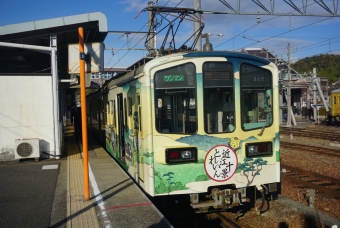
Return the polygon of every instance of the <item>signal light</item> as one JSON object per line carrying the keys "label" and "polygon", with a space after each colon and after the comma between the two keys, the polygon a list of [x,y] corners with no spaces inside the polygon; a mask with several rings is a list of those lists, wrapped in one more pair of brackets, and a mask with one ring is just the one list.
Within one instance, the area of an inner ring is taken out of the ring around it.
{"label": "signal light", "polygon": [[178,159],[179,157],[179,152],[177,151],[173,151],[169,153],[169,158],[172,159]]}
{"label": "signal light", "polygon": [[193,162],[197,162],[197,148],[193,147],[189,148],[176,148],[166,149],[165,154],[166,152],[166,163],[174,163]]}
{"label": "signal light", "polygon": [[246,156],[249,157],[254,157],[258,156],[271,155],[273,154],[272,149],[272,142],[262,142],[260,143],[252,143],[246,144]]}
{"label": "signal light", "polygon": [[267,145],[259,145],[258,148],[259,152],[267,152]]}

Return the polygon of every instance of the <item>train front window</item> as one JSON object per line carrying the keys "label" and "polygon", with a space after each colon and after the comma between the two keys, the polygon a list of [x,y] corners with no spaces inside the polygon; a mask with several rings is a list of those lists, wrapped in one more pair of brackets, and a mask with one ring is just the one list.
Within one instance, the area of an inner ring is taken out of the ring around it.
{"label": "train front window", "polygon": [[203,75],[204,97],[204,128],[206,133],[212,133],[233,132],[235,128],[235,116],[234,109],[235,111],[234,96],[234,89],[233,91],[234,84],[233,65],[228,62],[206,62],[203,66]]}
{"label": "train front window", "polygon": [[270,71],[247,63],[243,63],[240,67],[241,107],[241,112],[242,130],[252,130],[272,125],[272,104],[273,100],[272,79],[272,75]]}
{"label": "train front window", "polygon": [[163,133],[195,133],[197,130],[196,98],[196,74],[195,65],[191,63],[184,64],[156,72],[154,79],[155,85],[155,118],[156,116],[155,125],[157,131]]}

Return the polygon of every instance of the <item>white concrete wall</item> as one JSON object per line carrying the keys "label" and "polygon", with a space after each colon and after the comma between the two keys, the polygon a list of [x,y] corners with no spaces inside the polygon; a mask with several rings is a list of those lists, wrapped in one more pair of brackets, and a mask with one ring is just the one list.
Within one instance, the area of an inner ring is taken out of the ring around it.
{"label": "white concrete wall", "polygon": [[9,151],[14,152],[15,144],[15,139],[36,138],[40,138],[41,150],[54,155],[55,153],[53,122],[53,110],[52,87],[52,76],[6,76],[0,75],[0,150],[0,154]]}

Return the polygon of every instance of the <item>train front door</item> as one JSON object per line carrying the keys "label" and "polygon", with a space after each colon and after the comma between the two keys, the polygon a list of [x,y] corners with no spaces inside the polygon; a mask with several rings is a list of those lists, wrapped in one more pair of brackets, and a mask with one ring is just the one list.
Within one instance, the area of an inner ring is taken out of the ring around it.
{"label": "train front door", "polygon": [[125,149],[124,130],[124,111],[123,109],[125,108],[123,104],[123,96],[122,94],[118,94],[117,96],[117,100],[118,120],[118,126],[119,134],[118,138],[119,146],[119,156],[122,161],[125,162]]}

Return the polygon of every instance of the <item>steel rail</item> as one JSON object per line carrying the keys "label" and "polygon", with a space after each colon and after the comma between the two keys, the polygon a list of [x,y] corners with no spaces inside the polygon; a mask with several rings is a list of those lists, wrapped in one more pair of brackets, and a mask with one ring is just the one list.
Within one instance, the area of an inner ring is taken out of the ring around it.
{"label": "steel rail", "polygon": [[222,225],[224,225],[224,227],[229,227],[227,228],[231,227],[235,228],[239,228],[242,227],[237,224],[233,222],[233,221],[226,217],[220,212],[214,212],[214,214],[216,214],[221,220]]}
{"label": "steel rail", "polygon": [[[312,177],[320,179],[318,182],[324,181],[328,181],[332,183],[334,185],[340,185],[340,180],[326,176],[311,172],[303,170],[298,168],[292,167],[282,164],[281,163],[281,168],[284,169],[291,171],[292,172],[283,172],[282,178],[297,184],[312,188],[313,189],[317,190],[331,196],[338,197],[340,197],[340,190],[336,190],[324,187],[324,186],[312,183],[309,181],[303,180],[300,178]],[[295,176],[291,176],[295,174],[301,174],[305,176],[299,177]]]}
{"label": "steel rail", "polygon": [[333,132],[318,131],[320,132],[315,131],[311,131],[292,129],[280,129],[280,134],[281,134],[285,135],[290,134],[300,137],[308,137],[321,139],[330,140],[340,140],[340,134],[337,134]]}
{"label": "steel rail", "polygon": [[340,158],[340,150],[324,148],[322,147],[318,147],[306,145],[299,144],[297,143],[285,142],[281,141],[280,146],[281,148],[286,149],[291,149],[302,150],[301,147],[303,147],[303,151],[305,152],[321,154],[323,155],[336,157],[339,158]]}

